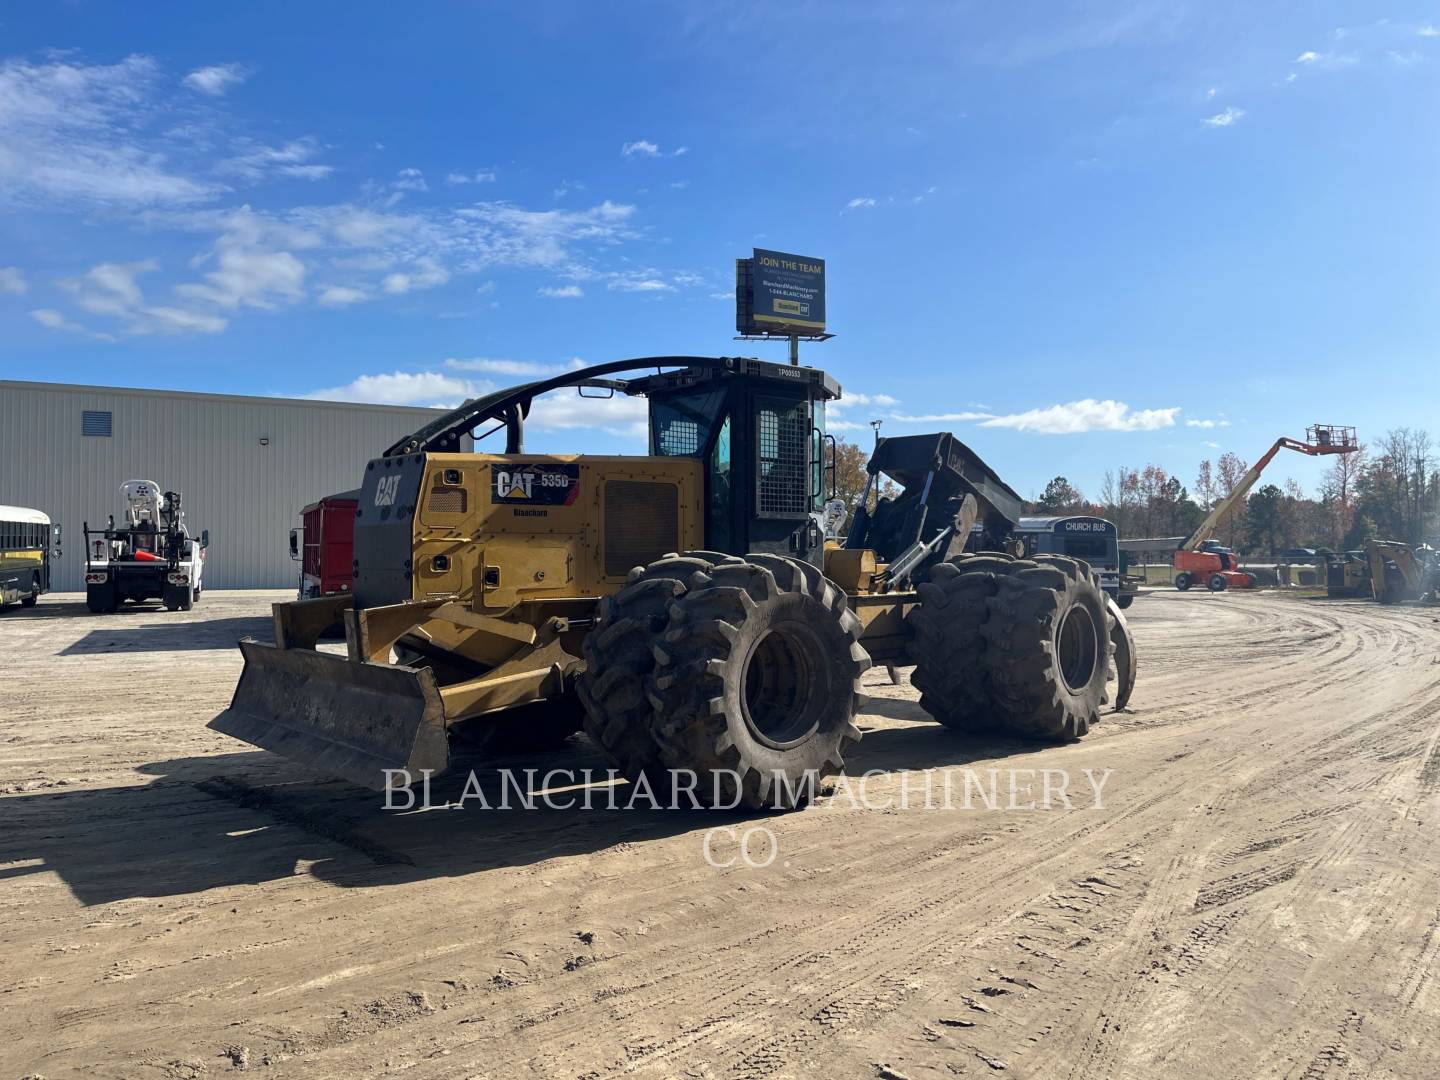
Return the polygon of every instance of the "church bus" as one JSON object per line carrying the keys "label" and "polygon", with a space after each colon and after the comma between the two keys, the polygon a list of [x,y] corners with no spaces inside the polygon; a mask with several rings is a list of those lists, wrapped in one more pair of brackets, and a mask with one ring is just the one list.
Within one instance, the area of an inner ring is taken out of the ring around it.
{"label": "church bus", "polygon": [[1083,560],[1089,564],[1099,578],[1102,589],[1115,600],[1121,608],[1129,608],[1135,593],[1122,588],[1117,527],[1107,519],[1086,515],[1059,515],[1055,516],[1022,516],[1014,533],[1024,544],[1024,555],[1047,554],[1065,555]]}

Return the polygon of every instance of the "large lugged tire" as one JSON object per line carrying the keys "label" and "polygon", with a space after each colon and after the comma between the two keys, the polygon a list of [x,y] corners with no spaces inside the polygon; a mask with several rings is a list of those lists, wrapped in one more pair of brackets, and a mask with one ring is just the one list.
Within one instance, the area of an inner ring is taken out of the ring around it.
{"label": "large lugged tire", "polygon": [[659,758],[668,769],[698,773],[695,799],[723,807],[738,805],[753,809],[794,809],[809,801],[821,776],[843,767],[843,750],[861,735],[853,719],[863,699],[859,681],[872,662],[860,642],[863,630],[841,591],[812,566],[779,556],[753,555],[714,563],[706,578],[673,599],[665,632],[654,646],[655,667],[647,682]]}
{"label": "large lugged tire", "polygon": [[1111,659],[1110,622],[1105,597],[1092,571],[1081,562],[1056,555],[1034,559],[1035,566],[1017,562],[1011,573],[997,578],[997,594],[988,600],[989,616],[980,629],[986,644],[984,655],[988,689],[1000,723],[1008,730],[1025,737],[1061,742],[1081,737],[1098,721]]}
{"label": "large lugged tire", "polygon": [[583,643],[587,668],[577,681],[577,692],[585,710],[584,730],[623,775],[632,780],[663,769],[650,723],[651,707],[644,683],[656,665],[651,647],[667,625],[669,604],[693,584],[703,583],[716,562],[728,558],[708,551],[666,556],[647,567],[633,569],[623,590],[601,601],[596,626]]}
{"label": "large lugged tire", "polygon": [[921,693],[920,706],[943,725],[959,731],[979,731],[999,727],[989,694],[983,656],[986,644],[980,628],[989,618],[988,600],[998,593],[997,575],[1009,575],[1016,561],[1006,554],[963,555],[931,569],[930,580],[918,586],[919,603],[906,618],[912,636],[907,648],[915,667],[910,683]]}

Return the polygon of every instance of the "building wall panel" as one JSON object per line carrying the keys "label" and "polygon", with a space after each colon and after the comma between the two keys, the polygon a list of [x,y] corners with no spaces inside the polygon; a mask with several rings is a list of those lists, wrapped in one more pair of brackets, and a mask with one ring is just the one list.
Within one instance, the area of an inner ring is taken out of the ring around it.
{"label": "building wall panel", "polygon": [[[108,514],[122,518],[121,482],[146,478],[183,495],[186,525],[194,535],[207,528],[212,536],[204,581],[212,588],[279,588],[295,586],[299,568],[288,555],[288,531],[297,524],[300,507],[325,495],[359,486],[365,463],[401,437],[441,414],[438,410],[0,381],[0,503],[37,507],[63,526],[63,553],[53,586],[63,592],[82,588],[82,522],[102,529]],[[113,435],[107,438],[82,436],[82,411],[105,410],[113,412]]]}

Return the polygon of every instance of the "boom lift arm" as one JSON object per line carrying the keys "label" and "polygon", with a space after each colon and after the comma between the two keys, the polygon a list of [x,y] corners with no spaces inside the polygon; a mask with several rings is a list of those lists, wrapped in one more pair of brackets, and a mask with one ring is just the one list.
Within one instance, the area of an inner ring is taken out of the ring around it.
{"label": "boom lift arm", "polygon": [[1307,430],[1307,442],[1302,442],[1289,437],[1280,437],[1272,446],[1246,473],[1229,495],[1222,499],[1198,527],[1178,548],[1182,551],[1194,551],[1201,548],[1236,504],[1242,500],[1258,480],[1262,472],[1281,449],[1289,449],[1311,456],[1320,456],[1355,452],[1359,447],[1353,428],[1328,425],[1315,425]]}

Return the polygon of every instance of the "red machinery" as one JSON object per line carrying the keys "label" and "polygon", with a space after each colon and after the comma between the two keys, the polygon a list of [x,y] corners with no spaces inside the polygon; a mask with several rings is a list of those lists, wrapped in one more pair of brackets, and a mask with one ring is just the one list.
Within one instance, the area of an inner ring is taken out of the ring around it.
{"label": "red machinery", "polygon": [[329,496],[307,506],[301,512],[301,528],[290,530],[290,556],[301,563],[299,598],[304,599],[351,591],[353,577],[353,534],[359,494],[358,489]]}
{"label": "red machinery", "polygon": [[1283,436],[1254,464],[1230,493],[1221,501],[1175,553],[1172,563],[1175,587],[1183,592],[1201,581],[1214,593],[1229,588],[1254,588],[1256,578],[1238,569],[1238,559],[1234,552],[1212,540],[1212,534],[1231,509],[1241,501],[1279,450],[1288,449],[1314,456],[1350,453],[1359,450],[1354,428],[1329,425],[1315,425],[1307,429],[1305,443]]}

